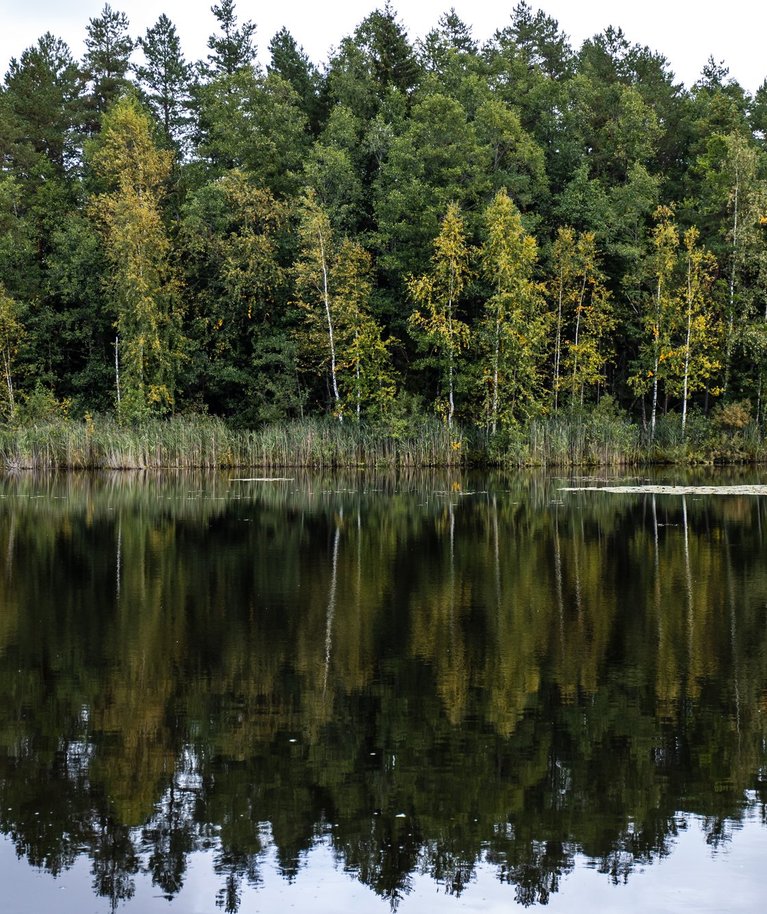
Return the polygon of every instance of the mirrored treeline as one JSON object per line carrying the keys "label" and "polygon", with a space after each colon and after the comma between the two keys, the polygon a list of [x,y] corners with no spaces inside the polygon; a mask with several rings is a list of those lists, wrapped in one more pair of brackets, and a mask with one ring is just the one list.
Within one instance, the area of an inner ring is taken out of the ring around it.
{"label": "mirrored treeline", "polygon": [[284,879],[293,880],[318,842],[328,842],[338,864],[395,906],[422,873],[459,896],[482,863],[490,863],[518,903],[547,902],[583,854],[609,879],[622,882],[637,866],[670,854],[690,817],[702,817],[707,841],[715,848],[730,840],[755,807],[764,820],[767,725],[767,570],[763,561],[767,503],[758,497],[627,495],[559,491],[571,480],[540,475],[478,476],[446,471],[425,475],[304,475],[270,482],[201,475],[17,476],[0,480],[0,816],[0,828],[30,864],[57,875],[82,856],[89,858],[93,892],[114,904],[131,898],[139,878],[147,878],[171,900],[183,887],[192,854],[210,854],[219,880],[217,903],[237,911],[244,885],[258,885],[273,853]]}

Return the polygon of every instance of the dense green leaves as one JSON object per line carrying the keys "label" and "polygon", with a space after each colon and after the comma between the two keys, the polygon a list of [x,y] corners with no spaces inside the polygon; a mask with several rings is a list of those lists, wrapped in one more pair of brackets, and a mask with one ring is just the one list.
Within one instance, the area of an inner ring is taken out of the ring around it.
{"label": "dense green leaves", "polygon": [[184,59],[176,29],[172,22],[163,14],[139,42],[146,62],[136,68],[136,75],[155,116],[162,126],[167,140],[181,149],[187,136],[190,120],[188,109],[190,104],[189,88],[192,76],[192,67]]}
{"label": "dense green leaves", "polygon": [[127,14],[114,10],[106,3],[100,15],[89,20],[85,42],[84,74],[89,86],[89,93],[86,97],[89,119],[88,126],[92,131],[98,128],[98,116],[103,114],[128,85],[127,77],[130,57],[135,44],[128,32],[129,24]]}
{"label": "dense green leaves", "polygon": [[[338,43],[324,69],[314,64],[284,27],[271,38],[265,73],[256,58],[255,23],[239,19],[233,0],[214,5],[207,62],[188,64],[173,23],[164,15],[135,41],[126,15],[107,6],[86,26],[86,53],[79,66],[65,45],[49,33],[11,62],[0,91],[0,281],[18,307],[25,340],[16,353],[16,384],[22,399],[39,385],[80,412],[108,408],[115,394],[113,323],[120,275],[131,259],[117,243],[116,225],[128,226],[127,196],[118,208],[119,183],[96,138],[117,109],[130,105],[142,123],[140,142],[128,138],[115,156],[134,156],[124,175],[152,169],[163,148],[162,179],[152,193],[150,294],[156,304],[164,287],[174,292],[161,309],[170,322],[152,343],[159,363],[173,367],[160,400],[179,409],[205,409],[246,424],[300,414],[306,408],[365,414],[362,380],[400,410],[429,409],[444,399],[446,417],[486,428],[532,419],[553,407],[593,404],[606,392],[650,429],[661,411],[711,407],[712,397],[751,398],[759,420],[767,358],[767,166],[763,86],[753,99],[713,60],[689,90],[677,83],[664,57],[611,27],[574,49],[554,19],[522,2],[483,48],[452,9],[422,39],[412,42],[391,5],[375,10]],[[322,347],[307,347],[305,262],[307,199],[323,213],[332,242],[331,269],[356,278],[343,293],[327,293],[363,321],[335,368],[358,377],[357,400],[329,373]],[[415,296],[423,319],[444,293],[433,284],[433,257],[448,212],[459,223],[468,260],[455,316],[462,335],[458,348],[443,350],[411,314]],[[677,317],[687,300],[691,347],[656,340],[662,321],[649,319],[648,302],[657,301],[658,249],[653,214],[659,206],[674,208],[677,242],[671,281]],[[500,267],[480,251],[488,241],[487,211],[505,199],[515,213],[507,244],[526,238],[537,252],[520,273],[537,293],[517,312],[497,296],[512,294]],[[683,239],[696,235],[693,294],[683,297]],[[491,328],[516,313],[517,330],[499,336]],[[143,322],[127,296],[120,320]],[[133,216],[151,204],[133,187]],[[442,358],[455,356],[453,392]],[[523,349],[504,348],[527,327]],[[369,375],[360,368],[364,341]],[[706,343],[695,350],[696,326]]]}

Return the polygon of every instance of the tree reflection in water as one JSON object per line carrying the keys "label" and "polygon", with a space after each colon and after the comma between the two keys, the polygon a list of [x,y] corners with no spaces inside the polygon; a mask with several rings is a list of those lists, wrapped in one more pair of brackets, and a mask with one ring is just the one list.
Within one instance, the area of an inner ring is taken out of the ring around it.
{"label": "tree reflection in water", "polygon": [[479,863],[490,863],[521,905],[548,902],[582,853],[613,882],[625,881],[637,865],[669,855],[689,815],[702,816],[712,849],[729,839],[751,803],[764,804],[767,691],[767,571],[763,562],[764,503],[756,497],[706,498],[557,492],[561,481],[536,476],[471,478],[436,474],[430,477],[308,477],[273,485],[233,483],[222,477],[20,477],[0,482],[0,690],[0,827],[30,864],[56,875],[82,855],[90,857],[94,892],[116,904],[132,898],[137,874],[145,872],[169,901],[182,889],[192,853],[209,852],[221,884],[216,903],[229,913],[238,910],[243,885],[257,886],[267,865],[293,881],[316,844],[328,841],[338,864],[396,907],[422,873],[456,896],[473,880]]}

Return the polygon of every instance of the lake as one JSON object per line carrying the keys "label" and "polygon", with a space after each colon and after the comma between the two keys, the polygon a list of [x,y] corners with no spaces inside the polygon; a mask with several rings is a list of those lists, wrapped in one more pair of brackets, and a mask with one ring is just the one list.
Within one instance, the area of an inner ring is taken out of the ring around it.
{"label": "lake", "polygon": [[[0,873],[3,912],[268,912],[290,907],[317,912],[495,912],[545,904],[547,911],[762,911],[767,888],[767,502],[760,496],[563,492],[564,487],[601,484],[606,475],[478,474],[436,470],[431,473],[318,475],[286,470],[284,479],[253,479],[259,474],[11,476],[0,479]],[[761,483],[767,474],[752,470],[711,473],[677,470],[651,476],[666,483]],[[635,485],[651,477],[640,471],[609,480]]]}

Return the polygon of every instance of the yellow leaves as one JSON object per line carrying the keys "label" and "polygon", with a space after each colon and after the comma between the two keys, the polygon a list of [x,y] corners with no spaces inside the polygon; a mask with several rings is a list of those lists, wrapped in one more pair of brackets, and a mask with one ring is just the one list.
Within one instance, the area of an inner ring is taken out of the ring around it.
{"label": "yellow leaves", "polygon": [[99,176],[114,189],[126,190],[130,188],[140,195],[148,193],[159,195],[171,172],[173,156],[169,151],[160,149],[154,144],[150,120],[134,96],[125,96],[117,101],[104,118],[102,130],[91,158],[94,169]]}
{"label": "yellow leaves", "polygon": [[172,164],[172,155],[154,144],[150,122],[135,98],[128,96],[118,101],[104,118],[102,130],[90,158],[95,174],[108,189],[93,200],[89,209],[101,224],[106,256],[112,269],[106,281],[111,294],[119,337],[120,392],[118,397],[121,415],[137,419],[151,411],[162,412],[173,402],[172,383],[179,354],[178,310],[175,306],[181,283],[170,262],[170,243],[163,224],[160,207]]}
{"label": "yellow leaves", "polygon": [[530,281],[530,277],[538,258],[538,247],[535,238],[527,233],[522,224],[521,215],[518,209],[505,190],[500,190],[486,210],[485,219],[487,239],[482,249],[482,268],[485,275],[493,284],[500,288],[510,289],[520,282]]}
{"label": "yellow leaves", "polygon": [[416,305],[408,320],[410,329],[423,333],[427,341],[439,351],[452,357],[468,345],[470,337],[470,328],[456,316],[458,302],[469,277],[469,251],[466,244],[462,220],[457,205],[451,204],[443,221],[440,233],[434,243],[433,268],[429,274],[407,278],[408,293]]}
{"label": "yellow leaves", "polygon": [[318,202],[313,190],[305,196],[299,230],[301,254],[294,268],[298,306],[304,314],[298,337],[307,366],[318,373],[330,369],[335,401],[335,415],[354,413],[386,413],[394,399],[395,383],[387,341],[383,339],[381,327],[371,313],[370,300],[373,289],[371,256],[359,243],[345,239],[340,243],[336,242],[328,214]]}

